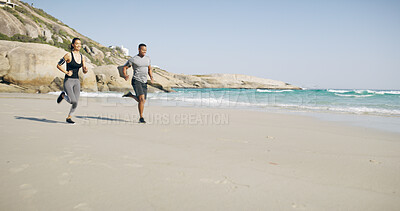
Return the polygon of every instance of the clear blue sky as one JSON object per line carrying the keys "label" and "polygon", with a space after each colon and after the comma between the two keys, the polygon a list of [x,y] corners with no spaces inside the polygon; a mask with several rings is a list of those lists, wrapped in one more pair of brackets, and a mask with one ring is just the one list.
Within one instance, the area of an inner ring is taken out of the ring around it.
{"label": "clear blue sky", "polygon": [[152,60],[152,64],[174,73],[197,74],[220,73],[233,73],[244,74],[284,81],[292,84],[310,88],[400,89],[400,0],[305,0],[259,1],[250,0],[242,1],[211,1],[207,0],[191,1],[120,0],[115,1],[81,0],[58,1],[48,0],[26,0],[36,7],[41,8],[81,33],[106,46],[113,45],[123,45],[131,50],[131,55],[136,54],[138,44],[142,42],[148,44],[148,54]]}

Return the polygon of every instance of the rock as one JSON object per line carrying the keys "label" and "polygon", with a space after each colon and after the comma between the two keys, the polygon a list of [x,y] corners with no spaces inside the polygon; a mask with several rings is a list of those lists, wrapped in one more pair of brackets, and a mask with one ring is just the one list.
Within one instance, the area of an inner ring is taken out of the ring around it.
{"label": "rock", "polygon": [[63,50],[46,44],[28,43],[15,42],[0,40],[0,49],[8,49],[4,51],[9,63],[10,67],[5,75],[1,75],[7,82],[23,86],[27,85],[39,87],[42,85],[49,85],[55,77],[62,77],[65,75],[55,67],[58,61],[66,52]]}
{"label": "rock", "polygon": [[100,75],[96,75],[96,76],[98,91],[103,92],[109,91],[109,89],[107,85],[106,80],[107,80],[105,74],[98,74]]}
{"label": "rock", "polygon": [[1,46],[0,46],[0,75],[1,77],[8,73],[9,69],[10,69],[10,65],[8,59],[7,57],[6,59],[7,54],[6,53],[6,48]]}
{"label": "rock", "polygon": [[92,47],[91,50],[92,54],[91,55],[96,59],[100,61],[102,61],[103,60],[105,56],[104,53],[97,48],[96,47]]}
{"label": "rock", "polygon": [[153,67],[153,76],[156,82],[162,85],[163,89],[180,88],[237,88],[260,89],[301,89],[300,87],[294,86],[284,82],[275,80],[260,78],[252,76],[237,74],[221,74],[199,75],[194,75],[174,74],[161,69],[157,67]]}
{"label": "rock", "polygon": [[26,34],[26,31],[24,25],[13,15],[9,13],[2,9],[0,9],[0,32],[10,37],[16,34]]}
{"label": "rock", "polygon": [[82,48],[86,53],[91,54],[92,53],[90,48],[88,47],[90,46],[88,46],[84,44],[83,43]]}
{"label": "rock", "polygon": [[[19,9],[14,8],[0,9],[0,33],[11,37],[17,34],[23,35],[20,39],[26,39],[23,36],[27,36],[31,38],[36,38],[40,36],[44,37],[45,41],[50,44],[54,45],[57,43],[64,43],[63,38],[70,41],[75,37],[77,37],[81,39],[83,43],[90,43],[90,48],[87,46],[83,46],[93,59],[93,63],[96,59],[96,63],[102,64],[110,62],[113,63],[119,63],[126,59],[123,55],[116,54],[112,54],[103,49],[104,46],[79,33],[75,30],[67,26],[60,21],[50,18],[46,15],[44,16],[35,12],[36,10],[31,6],[25,4],[17,0],[14,1]],[[105,52],[107,55],[107,61],[105,61]]]}
{"label": "rock", "polygon": [[62,43],[64,42],[62,38],[58,36],[57,37],[57,42]]}
{"label": "rock", "polygon": [[63,90],[63,79],[59,77],[57,77],[50,83],[49,88],[53,91],[59,91]]}
{"label": "rock", "polygon": [[[83,72],[84,71],[79,71],[79,76],[81,83],[81,90],[87,92],[97,92],[98,90],[96,78],[95,72],[94,74],[93,69],[93,65],[92,65],[88,63],[86,65],[88,69],[88,71],[85,75]],[[87,61],[86,58],[85,61]]]}
{"label": "rock", "polygon": [[24,92],[25,89],[21,88],[21,87],[9,85],[4,83],[0,83],[0,92],[4,92],[17,93]]}
{"label": "rock", "polygon": [[[52,90],[60,87],[59,83],[55,85],[51,83],[57,79],[57,83],[64,78],[64,74],[56,68],[57,63],[61,57],[65,55],[67,52],[63,50],[46,44],[26,43],[0,40],[0,48],[1,52],[0,57],[0,76],[8,83],[14,84],[34,90],[44,90],[43,86],[47,86]],[[79,72],[82,90],[87,91],[97,91],[97,84],[95,75],[93,71],[93,64],[86,62],[86,66],[88,67],[88,73],[83,75],[82,71]]]}
{"label": "rock", "polygon": [[[100,85],[102,86],[102,82],[104,86],[107,86],[109,91],[125,92],[126,91],[132,89],[131,84],[132,71],[128,71],[129,78],[127,82],[122,78],[119,76],[118,67],[117,65],[107,65],[103,66],[99,66],[94,68],[93,70],[99,80],[98,81],[98,85],[100,79],[101,81]],[[103,88],[101,89],[105,89],[107,88]]]}
{"label": "rock", "polygon": [[82,48],[95,59],[100,60],[98,61],[102,61],[105,57],[104,53],[97,48],[95,47],[90,47],[86,45],[82,45]]}
{"label": "rock", "polygon": [[47,93],[53,91],[49,86],[46,86],[42,85],[43,86],[40,86],[38,91],[40,92],[38,93]]}

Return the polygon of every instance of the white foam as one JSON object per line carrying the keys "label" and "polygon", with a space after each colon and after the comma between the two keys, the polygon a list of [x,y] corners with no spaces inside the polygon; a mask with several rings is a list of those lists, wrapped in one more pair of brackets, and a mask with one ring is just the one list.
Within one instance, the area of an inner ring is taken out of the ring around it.
{"label": "white foam", "polygon": [[373,93],[378,94],[384,95],[384,94],[399,95],[400,95],[400,91],[373,91]]}
{"label": "white foam", "polygon": [[353,91],[347,90],[339,90],[329,89],[326,91],[336,93],[344,93],[351,92]]}
{"label": "white foam", "polygon": [[374,94],[368,95],[353,95],[341,94],[335,93],[335,95],[345,97],[354,97],[358,98],[363,97],[369,97],[374,96]]}
{"label": "white foam", "polygon": [[170,102],[173,101],[181,102],[192,105],[203,106],[220,107],[218,106],[225,107],[234,107],[238,106],[249,107],[257,107],[269,105],[267,103],[249,102],[245,102],[233,99],[229,99],[217,98],[209,97],[197,98],[181,96],[150,96],[149,99],[160,100],[165,100]]}
{"label": "white foam", "polygon": [[310,110],[329,111],[341,112],[345,113],[364,114],[368,114],[387,115],[394,115],[399,116],[400,114],[400,110],[394,110],[378,108],[358,107],[338,107],[318,106],[304,106],[292,104],[278,104],[275,106],[280,107],[292,109]]}
{"label": "white foam", "polygon": [[[100,97],[98,98],[104,97],[121,98],[124,93],[110,92],[81,92],[80,95],[82,97]],[[62,92],[60,91],[56,92],[50,92],[47,94],[54,95],[58,95]]]}

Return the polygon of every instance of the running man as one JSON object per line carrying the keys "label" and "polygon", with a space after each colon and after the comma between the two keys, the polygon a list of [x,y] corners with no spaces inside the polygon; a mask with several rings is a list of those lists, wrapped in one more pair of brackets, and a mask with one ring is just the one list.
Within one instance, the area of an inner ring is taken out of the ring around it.
{"label": "running man", "polygon": [[143,117],[143,113],[145,101],[147,98],[147,73],[151,79],[151,83],[153,83],[153,79],[151,67],[151,62],[150,57],[146,56],[147,48],[146,44],[140,44],[138,48],[139,53],[135,56],[129,59],[126,63],[123,68],[124,77],[127,82],[129,76],[127,73],[127,69],[132,66],[133,70],[132,85],[136,95],[133,95],[130,91],[122,97],[130,97],[134,99],[138,102],[138,108],[140,116],[139,121],[141,123],[146,123]]}

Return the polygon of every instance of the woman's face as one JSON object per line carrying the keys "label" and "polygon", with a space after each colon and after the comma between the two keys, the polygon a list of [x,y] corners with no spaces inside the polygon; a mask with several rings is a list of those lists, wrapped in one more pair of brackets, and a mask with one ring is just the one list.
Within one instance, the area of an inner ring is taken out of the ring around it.
{"label": "woman's face", "polygon": [[74,44],[71,45],[74,47],[74,50],[80,51],[81,47],[81,40],[75,40]]}

